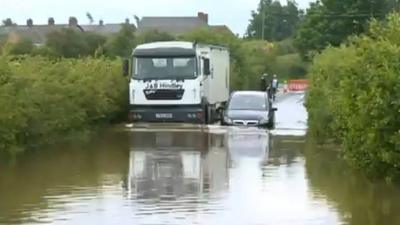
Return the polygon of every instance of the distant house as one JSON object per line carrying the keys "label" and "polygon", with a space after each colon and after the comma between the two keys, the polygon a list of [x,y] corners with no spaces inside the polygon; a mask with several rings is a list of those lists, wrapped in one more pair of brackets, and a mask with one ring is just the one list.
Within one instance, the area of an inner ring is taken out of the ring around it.
{"label": "distant house", "polygon": [[220,26],[215,26],[209,25],[209,21],[208,14],[201,12],[199,12],[197,16],[193,17],[143,17],[138,23],[137,33],[144,33],[149,31],[153,31],[155,30],[161,32],[165,32],[171,35],[176,36],[180,36],[184,34],[192,32],[198,29],[205,29],[209,28],[218,31],[224,30],[232,33],[228,27],[224,25]]}
{"label": "distant house", "polygon": [[219,32],[223,32],[232,33],[230,34],[234,35],[232,31],[230,30],[228,26],[224,25],[213,25],[209,27],[214,31]]}
{"label": "distant house", "polygon": [[[119,32],[122,28],[124,23],[120,23],[104,24],[103,20],[100,20],[98,24],[82,25],[80,25],[80,26],[84,32],[92,32],[105,36],[110,36],[115,34]],[[125,19],[125,24],[128,24],[136,27],[134,24],[130,23],[129,19]]]}
{"label": "distant house", "polygon": [[[79,25],[77,19],[74,17],[70,17],[68,24],[55,24],[54,18],[49,18],[47,24],[43,25],[35,25],[32,19],[28,19],[26,25],[0,26],[0,36],[7,36],[8,41],[13,42],[17,42],[21,39],[30,39],[33,43],[35,45],[39,46],[45,44],[47,39],[47,35],[52,32],[60,30],[64,28],[68,28],[73,29],[80,32],[92,32],[100,34],[105,36],[109,36],[119,32],[123,25],[123,23],[117,24],[106,24],[101,20],[99,24],[93,25]],[[129,24],[129,19],[124,22]]]}
{"label": "distant house", "polygon": [[[34,45],[39,46],[45,44],[49,33],[60,30],[64,28],[69,28],[81,32],[93,32],[105,36],[110,36],[119,32],[121,29],[124,23],[105,24],[101,19],[98,24],[83,25],[78,24],[78,20],[74,17],[70,17],[68,23],[69,24],[56,24],[53,18],[49,18],[47,24],[39,25],[34,24],[32,19],[28,19],[25,25],[0,26],[0,37],[7,37],[6,39],[11,42],[17,42],[21,39],[30,39]],[[156,30],[160,32],[165,32],[173,36],[180,36],[198,29],[211,29],[217,32],[228,32],[233,34],[231,30],[225,25],[209,25],[209,21],[208,14],[201,12],[199,12],[197,16],[191,17],[143,17],[141,20],[137,21],[137,30],[138,34]],[[124,22],[133,26],[135,24],[130,23],[128,18]]]}

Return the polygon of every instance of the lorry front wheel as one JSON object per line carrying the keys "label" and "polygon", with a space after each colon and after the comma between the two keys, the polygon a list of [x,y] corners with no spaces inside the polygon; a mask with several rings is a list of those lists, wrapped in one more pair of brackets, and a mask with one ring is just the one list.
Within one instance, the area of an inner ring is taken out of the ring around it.
{"label": "lorry front wheel", "polygon": [[213,124],[215,120],[215,111],[213,107],[209,105],[205,107],[205,124]]}

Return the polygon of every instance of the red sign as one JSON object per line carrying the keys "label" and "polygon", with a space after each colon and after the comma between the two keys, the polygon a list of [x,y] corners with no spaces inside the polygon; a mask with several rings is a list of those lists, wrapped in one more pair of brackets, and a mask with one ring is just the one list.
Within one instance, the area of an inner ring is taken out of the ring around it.
{"label": "red sign", "polygon": [[308,85],[308,80],[288,80],[288,87],[289,91],[305,91],[307,89]]}

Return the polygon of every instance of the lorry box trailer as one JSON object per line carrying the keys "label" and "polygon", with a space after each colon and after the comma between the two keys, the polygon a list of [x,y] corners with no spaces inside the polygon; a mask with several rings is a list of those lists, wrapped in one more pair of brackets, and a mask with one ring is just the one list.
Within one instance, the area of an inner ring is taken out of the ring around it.
{"label": "lorry box trailer", "polygon": [[[132,59],[124,61],[124,73],[131,76],[129,87],[130,99],[130,118],[132,122],[179,122],[211,124],[220,118],[219,110],[223,107],[229,98],[230,90],[230,56],[229,51],[226,47],[222,46],[188,42],[174,41],[176,42],[157,42],[140,45],[133,50]],[[131,66],[128,65],[132,62]]]}

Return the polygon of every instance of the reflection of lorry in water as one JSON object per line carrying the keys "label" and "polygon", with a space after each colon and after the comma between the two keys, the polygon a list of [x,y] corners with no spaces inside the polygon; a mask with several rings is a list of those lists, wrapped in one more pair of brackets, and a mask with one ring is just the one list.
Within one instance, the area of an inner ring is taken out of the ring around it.
{"label": "reflection of lorry in water", "polygon": [[228,156],[223,144],[223,136],[199,132],[161,132],[155,133],[143,132],[132,135],[132,147],[130,155],[128,186],[131,193],[138,198],[177,198],[184,195],[199,194],[208,191],[214,192],[223,189],[228,177]]}
{"label": "reflection of lorry in water", "polygon": [[[219,109],[227,102],[229,95],[229,90],[230,58],[228,49],[224,47],[219,46],[187,42],[156,42],[147,44],[139,45],[133,52],[133,59],[130,86],[130,119],[134,122],[171,122],[212,123],[219,119]],[[124,74],[129,75],[129,61],[124,61]]]}

